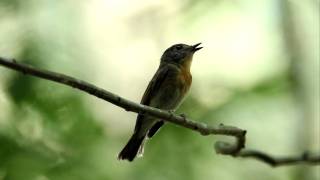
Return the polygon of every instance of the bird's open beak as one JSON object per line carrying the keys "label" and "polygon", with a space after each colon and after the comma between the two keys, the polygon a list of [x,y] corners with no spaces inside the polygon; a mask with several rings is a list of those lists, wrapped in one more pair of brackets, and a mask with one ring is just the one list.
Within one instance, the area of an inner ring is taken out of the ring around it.
{"label": "bird's open beak", "polygon": [[192,50],[195,52],[203,48],[204,47],[197,47],[202,43],[198,43],[192,46]]}

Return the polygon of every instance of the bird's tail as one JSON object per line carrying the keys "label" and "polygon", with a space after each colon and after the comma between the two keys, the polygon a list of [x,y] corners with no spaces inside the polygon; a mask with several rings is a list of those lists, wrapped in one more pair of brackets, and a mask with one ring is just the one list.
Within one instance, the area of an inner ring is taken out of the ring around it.
{"label": "bird's tail", "polygon": [[138,133],[134,133],[126,145],[119,154],[118,157],[119,160],[126,160],[131,161],[138,155],[142,155],[143,151],[143,142],[145,138],[144,136],[140,137],[139,138]]}

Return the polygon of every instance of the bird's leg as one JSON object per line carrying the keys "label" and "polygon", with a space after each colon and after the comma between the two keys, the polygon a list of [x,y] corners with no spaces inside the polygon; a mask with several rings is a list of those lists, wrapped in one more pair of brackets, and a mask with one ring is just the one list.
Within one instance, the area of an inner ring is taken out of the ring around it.
{"label": "bird's leg", "polygon": [[169,119],[170,118],[174,115],[174,110],[168,110],[168,112],[170,115]]}
{"label": "bird's leg", "polygon": [[184,119],[182,120],[186,121],[186,115],[183,113],[180,114],[180,116]]}

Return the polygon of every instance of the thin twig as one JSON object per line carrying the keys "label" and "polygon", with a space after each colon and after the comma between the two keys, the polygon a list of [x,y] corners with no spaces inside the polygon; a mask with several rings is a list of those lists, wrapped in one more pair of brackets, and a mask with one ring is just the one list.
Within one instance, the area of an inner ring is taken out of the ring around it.
{"label": "thin twig", "polygon": [[220,154],[229,155],[236,157],[252,157],[274,166],[299,162],[303,162],[313,164],[320,164],[320,158],[304,158],[308,156],[293,158],[274,158],[260,151],[244,150],[245,144],[245,137],[246,131],[236,127],[228,126],[221,124],[217,127],[213,127],[203,123],[194,121],[182,115],[176,115],[170,112],[139,104],[121,97],[115,94],[95,86],[92,84],[63,74],[31,67],[31,66],[18,63],[14,60],[10,60],[0,57],[0,65],[21,72],[26,75],[30,75],[63,84],[80,90],[107,101],[115,105],[123,108],[127,111],[146,114],[156,117],[175,124],[198,132],[202,135],[221,135],[232,136],[236,138],[236,143],[232,144],[225,142],[216,142],[215,147],[216,152]]}
{"label": "thin twig", "polygon": [[295,165],[301,163],[314,165],[319,164],[320,160],[320,156],[311,155],[307,152],[305,152],[302,154],[298,156],[278,157],[274,157],[265,153],[259,151],[243,149],[235,156],[239,157],[248,158],[253,158],[259,160],[268,164],[273,167],[288,165]]}

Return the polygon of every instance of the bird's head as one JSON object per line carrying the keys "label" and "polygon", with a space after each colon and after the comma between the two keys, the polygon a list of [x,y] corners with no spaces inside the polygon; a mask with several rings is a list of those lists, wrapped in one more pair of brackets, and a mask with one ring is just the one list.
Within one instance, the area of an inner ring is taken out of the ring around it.
{"label": "bird's head", "polygon": [[166,49],[161,58],[161,63],[170,63],[179,65],[184,66],[188,66],[189,69],[192,59],[194,53],[202,48],[198,46],[202,43],[197,43],[199,44],[192,45],[180,44],[176,44]]}

